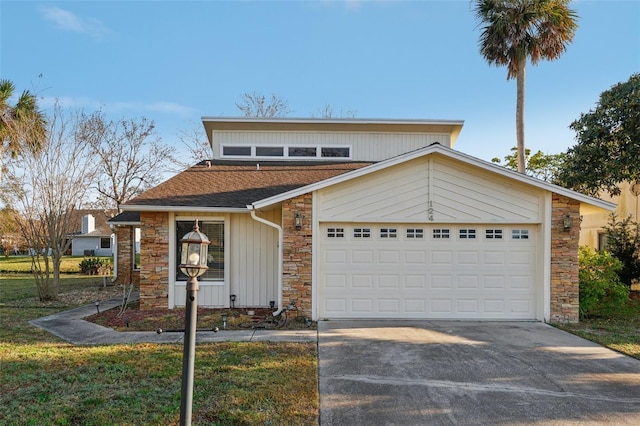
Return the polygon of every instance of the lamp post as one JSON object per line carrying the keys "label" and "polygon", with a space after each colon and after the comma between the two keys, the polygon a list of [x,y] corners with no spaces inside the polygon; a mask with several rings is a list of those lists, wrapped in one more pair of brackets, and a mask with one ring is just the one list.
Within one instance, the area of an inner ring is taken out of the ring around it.
{"label": "lamp post", "polygon": [[182,380],[180,416],[180,426],[191,425],[192,411],[195,343],[197,312],[197,293],[199,289],[197,278],[207,270],[207,254],[209,242],[207,236],[199,231],[197,219],[192,230],[180,240],[181,246],[181,260],[179,268],[189,279],[186,286],[186,302]]}

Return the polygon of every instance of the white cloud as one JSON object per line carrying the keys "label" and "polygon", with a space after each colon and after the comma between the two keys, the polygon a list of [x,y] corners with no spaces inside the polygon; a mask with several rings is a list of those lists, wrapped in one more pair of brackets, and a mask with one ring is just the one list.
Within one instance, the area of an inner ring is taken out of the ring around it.
{"label": "white cloud", "polygon": [[44,6],[40,8],[43,18],[53,23],[55,28],[65,31],[75,32],[88,35],[97,39],[101,39],[111,32],[101,21],[93,18],[82,18],[67,10],[53,6]]}

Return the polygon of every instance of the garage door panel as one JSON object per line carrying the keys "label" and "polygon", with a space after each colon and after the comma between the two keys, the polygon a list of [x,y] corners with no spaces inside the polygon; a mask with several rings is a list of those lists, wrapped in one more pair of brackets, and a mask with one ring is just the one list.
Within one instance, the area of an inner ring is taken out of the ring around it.
{"label": "garage door panel", "polygon": [[506,280],[504,275],[485,275],[484,280],[484,287],[487,289],[504,289],[506,285],[505,282]]}
{"label": "garage door panel", "polygon": [[397,315],[400,311],[400,301],[397,299],[391,299],[379,298],[378,301],[378,312],[383,313],[392,313]]}
{"label": "garage door panel", "polygon": [[427,306],[425,299],[404,299],[404,312],[408,314],[418,314],[423,315],[426,310]]}
{"label": "garage door panel", "polygon": [[457,299],[456,303],[457,307],[457,313],[474,314],[478,314],[479,312],[478,306],[479,302],[477,299]]}
{"label": "garage door panel", "polygon": [[338,250],[332,249],[334,250],[327,250],[325,253],[325,262],[329,264],[336,263],[341,264],[345,264],[347,259],[347,253],[346,249]]}
{"label": "garage door panel", "polygon": [[373,299],[369,298],[352,298],[350,304],[351,308],[351,312],[357,314],[370,314],[374,313],[373,310]]}
{"label": "garage door panel", "polygon": [[434,289],[450,289],[453,287],[452,282],[452,275],[431,275],[431,287]]}
{"label": "garage door panel", "polygon": [[400,277],[397,275],[379,275],[379,288],[396,289],[398,289],[400,285]]}
{"label": "garage door panel", "polygon": [[400,255],[399,251],[380,250],[378,253],[378,263],[383,264],[399,264],[400,259]]}
{"label": "garage door panel", "polygon": [[[321,226],[319,269],[318,313],[321,318],[353,318],[534,319],[536,315],[536,227],[528,227],[529,238],[517,241],[511,238],[512,232],[507,228],[503,228],[503,238],[484,238],[484,230],[475,225],[439,226],[434,228],[448,228],[450,238],[434,238],[435,233],[425,225],[419,227],[425,231],[417,234],[414,230],[410,239],[408,229],[418,227],[414,225],[392,225],[354,224],[353,228],[367,228],[371,230],[368,238],[355,238],[351,227],[342,224]],[[326,227],[345,228],[344,238],[326,238]],[[396,229],[396,238],[382,238],[381,229]],[[469,232],[457,232],[461,228],[477,229],[474,239],[468,238]]]}
{"label": "garage door panel", "polygon": [[491,265],[504,265],[506,261],[506,255],[504,251],[492,251],[484,251],[484,264]]}
{"label": "garage door panel", "polygon": [[352,250],[351,253],[352,258],[351,259],[352,263],[357,264],[367,264],[369,265],[374,263],[374,252],[371,250],[364,250],[358,249],[356,250]]}
{"label": "garage door panel", "polygon": [[461,265],[473,265],[475,266],[479,264],[479,253],[476,251],[459,251],[458,254],[457,263]]}
{"label": "garage door panel", "polygon": [[426,277],[424,274],[416,275],[411,275],[407,274],[405,277],[405,288],[409,289],[422,290],[426,288]]}
{"label": "garage door panel", "polygon": [[406,250],[405,253],[405,262],[408,264],[415,264],[424,266],[426,259],[426,251],[422,250],[419,251],[415,250]]}
{"label": "garage door panel", "polygon": [[374,279],[372,275],[367,275],[351,274],[352,281],[351,282],[351,286],[355,288],[368,288],[370,289],[374,287]]}
{"label": "garage door panel", "polygon": [[452,312],[453,301],[450,299],[443,299],[435,298],[431,300],[431,312],[435,314],[451,314]]}
{"label": "garage door panel", "polygon": [[347,274],[326,274],[324,282],[325,286],[329,288],[346,288],[347,284]]}
{"label": "garage door panel", "polygon": [[436,265],[440,264],[441,265],[451,265],[453,257],[453,253],[450,251],[433,250],[431,253],[431,264]]}

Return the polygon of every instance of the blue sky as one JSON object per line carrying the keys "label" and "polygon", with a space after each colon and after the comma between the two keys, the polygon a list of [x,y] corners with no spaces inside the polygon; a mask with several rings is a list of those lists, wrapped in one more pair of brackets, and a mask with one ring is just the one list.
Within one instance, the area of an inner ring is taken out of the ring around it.
{"label": "blue sky", "polygon": [[[92,111],[101,107],[111,118],[145,117],[154,120],[164,143],[176,144],[176,133],[199,126],[201,116],[239,116],[236,105],[245,91],[286,98],[293,117],[316,116],[323,105],[330,104],[336,112],[354,110],[358,118],[462,119],[466,122],[455,148],[485,160],[508,154],[515,141],[515,80],[506,81],[506,68],[490,67],[478,53],[479,26],[468,1],[233,1],[0,1],[0,77],[12,80],[19,91],[27,89],[37,93],[46,109],[57,97],[63,104]],[[593,107],[602,91],[640,71],[640,1],[573,1],[580,20],[574,41],[560,60],[527,67],[526,147],[557,154],[576,143],[568,124]]]}

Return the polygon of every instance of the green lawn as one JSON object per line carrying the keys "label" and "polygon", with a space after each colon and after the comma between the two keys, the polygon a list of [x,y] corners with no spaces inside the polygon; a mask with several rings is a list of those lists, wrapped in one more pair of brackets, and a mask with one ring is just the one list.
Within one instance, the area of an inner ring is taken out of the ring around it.
{"label": "green lawn", "polygon": [[[98,293],[103,299],[118,294],[120,290],[113,287],[102,289],[101,282],[94,277],[64,276],[59,301],[43,303],[36,300],[33,280],[27,276],[15,274],[0,275],[0,360],[0,425],[108,425],[176,425],[179,419],[182,355],[182,345],[135,344],[88,347],[70,345],[29,324],[29,320],[86,303]],[[231,343],[199,344],[196,349],[193,420],[194,425],[312,425],[318,423],[319,398],[318,393],[316,344],[305,343],[241,342]]]}
{"label": "green lawn", "polygon": [[[0,273],[28,273],[32,270],[31,257],[29,256],[8,256],[10,257],[0,256]],[[79,264],[84,258],[84,256],[64,256],[61,263],[61,273],[75,273],[80,272]],[[102,257],[99,259],[112,259],[109,257]]]}
{"label": "green lawn", "polygon": [[640,360],[640,299],[630,300],[624,308],[614,311],[602,311],[590,318],[582,318],[578,324],[553,324],[558,328],[600,344],[609,348],[636,358]]}

